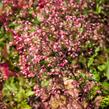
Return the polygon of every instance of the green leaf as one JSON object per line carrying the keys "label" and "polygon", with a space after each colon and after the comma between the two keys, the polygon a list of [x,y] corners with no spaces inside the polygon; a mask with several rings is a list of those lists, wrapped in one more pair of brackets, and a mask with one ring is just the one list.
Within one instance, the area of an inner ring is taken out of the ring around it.
{"label": "green leaf", "polygon": [[92,66],[96,57],[98,56],[98,52],[100,51],[100,47],[98,47],[95,49],[95,53],[89,58],[87,66],[88,66],[88,68]]}
{"label": "green leaf", "polygon": [[0,43],[0,47],[4,47],[5,43],[1,41]]}
{"label": "green leaf", "polygon": [[82,26],[80,29],[79,27],[79,31],[81,34],[84,30],[84,28]]}
{"label": "green leaf", "polygon": [[0,0],[0,8],[4,7],[3,6],[3,4]]}
{"label": "green leaf", "polygon": [[37,25],[40,25],[40,22],[38,18],[36,17],[35,16],[33,23]]}
{"label": "green leaf", "polygon": [[97,3],[96,9],[96,13],[99,14],[102,12],[103,7],[98,4]]}
{"label": "green leaf", "polygon": [[98,86],[94,86],[89,92],[87,98],[88,100],[92,100],[96,95],[98,90],[99,92],[100,88]]}
{"label": "green leaf", "polygon": [[108,82],[104,82],[102,83],[103,93],[104,93],[107,94],[105,93],[109,94],[109,83]]}
{"label": "green leaf", "polygon": [[23,102],[22,100],[20,104],[18,104],[17,109],[30,109],[32,108],[28,105],[26,100],[23,100]]}
{"label": "green leaf", "polygon": [[100,51],[100,47],[97,47],[95,50],[94,58],[95,57],[97,56],[99,51]]}
{"label": "green leaf", "polygon": [[98,81],[99,83],[100,77],[99,72],[96,71],[96,69],[91,69],[91,73],[93,74],[92,78],[94,81]]}
{"label": "green leaf", "polygon": [[80,73],[80,75],[79,76],[83,78],[86,78],[86,75],[84,73]]}
{"label": "green leaf", "polygon": [[9,24],[9,27],[14,29],[16,27],[20,25],[13,22]]}
{"label": "green leaf", "polygon": [[74,62],[72,57],[71,56],[67,56],[67,60],[70,65],[72,62],[73,61]]}
{"label": "green leaf", "polygon": [[43,59],[43,60],[40,61],[40,65],[42,66],[43,65],[47,66],[48,64],[48,62]]}
{"label": "green leaf", "polygon": [[49,84],[49,80],[46,80],[46,79],[42,81],[41,84],[42,87],[47,87]]}
{"label": "green leaf", "polygon": [[97,67],[99,71],[104,71],[106,69],[106,65],[104,64],[102,65],[100,65]]}
{"label": "green leaf", "polygon": [[109,103],[109,96],[106,96],[106,98],[105,96],[101,102],[101,106],[100,104],[101,109],[108,109]]}
{"label": "green leaf", "polygon": [[106,64],[106,76],[109,81],[109,59]]}
{"label": "green leaf", "polygon": [[89,57],[88,66],[89,67],[93,64],[94,60],[94,58],[92,56],[90,59]]}
{"label": "green leaf", "polygon": [[26,92],[26,96],[28,97],[33,95],[35,93],[33,91],[29,90]]}
{"label": "green leaf", "polygon": [[13,99],[17,102],[21,102],[20,101],[26,98],[25,90],[21,88],[20,88],[17,94],[15,95],[15,99]]}

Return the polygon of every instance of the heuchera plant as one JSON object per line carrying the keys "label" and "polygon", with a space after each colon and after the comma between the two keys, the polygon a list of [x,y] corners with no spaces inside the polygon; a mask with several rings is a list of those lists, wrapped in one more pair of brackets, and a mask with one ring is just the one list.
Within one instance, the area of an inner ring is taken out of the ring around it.
{"label": "heuchera plant", "polygon": [[[100,84],[94,81],[93,77],[95,69],[91,70],[92,69],[91,65],[96,61],[94,60],[99,54],[100,49],[96,54],[95,48],[99,46],[100,48],[104,45],[102,44],[103,40],[102,39],[104,34],[103,31],[104,22],[100,22],[96,20],[104,10],[100,8],[98,11],[97,1],[96,2],[89,0],[35,0],[37,1],[29,0],[28,2],[25,0],[3,0],[2,3],[3,5],[0,12],[0,24],[3,29],[8,33],[12,35],[11,41],[7,42],[10,48],[14,47],[13,48],[17,51],[18,55],[18,61],[16,65],[21,70],[18,70],[19,75],[23,75],[27,78],[36,78],[36,84],[33,89],[36,95],[43,103],[43,108],[48,108],[46,107],[50,104],[46,101],[51,100],[51,105],[53,100],[53,96],[63,95],[59,98],[59,97],[55,98],[59,100],[62,98],[65,102],[63,103],[67,106],[67,102],[66,98],[70,98],[69,96],[78,97],[78,100],[75,102],[80,106],[77,108],[81,109],[86,106],[82,106],[82,101],[87,95],[90,90],[95,86],[99,86]],[[86,103],[88,100],[87,107],[89,102],[90,103],[99,92],[99,88],[97,88],[96,93],[94,93],[93,97],[85,101]],[[61,106],[61,103],[56,103],[57,108]],[[9,64],[4,58],[3,63]],[[70,100],[69,101],[68,106],[72,107]],[[103,0],[102,3],[100,1],[99,6],[102,7]],[[73,86],[77,90],[73,92]],[[72,79],[67,83],[67,79]],[[73,93],[77,93],[78,94],[74,96]],[[96,56],[91,58],[91,55]],[[15,72],[12,68],[8,70],[12,70]],[[65,95],[66,99],[62,96]],[[55,107],[52,104],[51,107]],[[69,84],[67,87],[66,83]],[[6,73],[7,77],[9,75]],[[87,76],[82,76],[85,74]],[[72,89],[69,89],[70,86]]]}

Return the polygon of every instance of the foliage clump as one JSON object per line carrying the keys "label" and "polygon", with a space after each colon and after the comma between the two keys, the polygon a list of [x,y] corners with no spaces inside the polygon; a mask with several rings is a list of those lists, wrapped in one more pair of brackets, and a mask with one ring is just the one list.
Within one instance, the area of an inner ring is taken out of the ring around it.
{"label": "foliage clump", "polygon": [[34,91],[33,93],[32,88],[34,84],[34,83],[33,81],[29,81],[29,80],[22,77],[19,77],[17,78],[12,77],[10,78],[6,81],[4,85],[3,92],[2,91],[3,95],[3,97],[4,101],[8,104],[5,104],[9,107],[7,108],[18,109],[31,109],[31,108],[28,104],[28,98],[34,95]]}
{"label": "foliage clump", "polygon": [[[6,101],[11,107],[16,105],[15,109],[26,108],[26,109],[31,107],[27,103],[27,99],[29,99],[29,104],[33,107],[37,106],[37,107],[45,109],[50,108],[54,109],[59,108],[77,108],[79,109],[86,108],[103,107],[108,106],[107,98],[109,93],[108,85],[109,87],[109,52],[108,45],[109,41],[108,34],[109,36],[108,29],[109,24],[108,19],[108,4],[109,6],[108,0],[27,0],[18,0],[20,1],[12,0],[3,0],[0,4],[0,67],[1,75],[2,73],[4,78],[3,80],[5,83],[3,89],[3,94],[4,98],[7,97]],[[96,105],[98,104],[94,102],[100,97],[101,105]],[[28,83],[30,79],[35,80],[33,83],[35,82],[34,86]],[[26,82],[28,80],[27,84],[21,84]],[[24,102],[19,102],[24,99]],[[22,106],[27,105],[27,108]],[[34,97],[33,94],[32,89],[34,92]],[[25,77],[25,79],[21,77]],[[19,91],[19,93],[16,92]]]}

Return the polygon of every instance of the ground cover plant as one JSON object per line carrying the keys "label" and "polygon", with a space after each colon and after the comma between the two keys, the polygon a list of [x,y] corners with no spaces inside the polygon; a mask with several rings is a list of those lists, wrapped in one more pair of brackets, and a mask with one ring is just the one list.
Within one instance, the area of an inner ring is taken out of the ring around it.
{"label": "ground cover plant", "polygon": [[1,0],[0,3],[0,91],[0,109],[61,109],[109,109],[109,44],[109,0]]}

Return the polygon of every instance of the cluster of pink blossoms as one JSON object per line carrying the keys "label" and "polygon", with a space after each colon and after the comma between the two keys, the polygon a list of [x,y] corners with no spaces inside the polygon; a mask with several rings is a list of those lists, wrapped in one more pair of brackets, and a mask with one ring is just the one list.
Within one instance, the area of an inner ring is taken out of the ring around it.
{"label": "cluster of pink blossoms", "polygon": [[[83,4],[84,4],[84,0],[79,2],[77,2],[74,0],[65,1],[63,0],[39,0],[38,3],[38,7],[36,7],[35,11],[33,11],[34,14],[32,16],[31,21],[21,19],[17,19],[12,22],[21,26],[14,27],[16,28],[14,29],[7,29],[7,27],[6,26],[6,30],[11,31],[13,34],[13,45],[16,46],[16,49],[19,53],[19,65],[22,73],[27,76],[32,77],[37,73],[40,75],[40,71],[42,68],[47,69],[47,67],[51,66],[51,70],[57,68],[61,69],[61,67],[67,66],[68,62],[67,57],[69,56],[73,58],[77,57],[79,52],[81,51],[81,45],[84,45],[85,42],[90,39],[93,40],[97,40],[98,38],[93,37],[95,33],[94,30],[97,30],[96,29],[99,24],[99,23],[92,24],[91,22],[87,21],[87,15],[84,15],[82,11],[85,7]],[[26,17],[28,14],[25,10],[29,8],[24,9],[18,14],[22,17]],[[31,22],[33,18],[37,18],[38,22],[40,22],[40,24],[35,24],[35,25]],[[45,66],[44,64],[40,65],[40,61],[44,61],[48,64]],[[11,2],[7,1],[10,3],[15,3],[11,0],[9,1]],[[54,56],[51,55],[54,54]]]}
{"label": "cluster of pink blossoms", "polygon": [[[33,77],[37,76],[39,80],[43,78],[43,74],[46,73],[47,76],[53,77],[58,76],[60,80],[60,76],[65,76],[65,74],[70,75],[72,71],[67,67],[72,67],[70,61],[77,58],[82,51],[82,46],[84,46],[87,41],[91,40],[95,41],[100,39],[98,38],[100,38],[96,31],[99,25],[99,23],[93,23],[89,20],[88,19],[88,15],[83,14],[84,9],[87,7],[87,0],[80,0],[78,3],[77,0],[38,0],[37,5],[34,10],[34,6],[29,9],[29,5],[25,6],[25,2],[23,5],[23,2],[20,4],[15,3],[14,0],[4,0],[4,4],[9,3],[17,4],[13,6],[15,8],[9,8],[9,10],[14,12],[10,12],[9,19],[5,19],[5,23],[3,23],[4,27],[7,31],[12,33],[13,39],[11,43],[11,46],[15,46],[15,49],[18,51],[19,55],[19,61],[18,65],[20,69],[20,73],[26,76],[27,77]],[[40,96],[43,91],[39,86],[35,86],[34,89],[36,92],[36,96]],[[55,85],[49,90],[54,93],[59,92],[56,90],[56,85]],[[11,21],[16,25],[13,29],[8,26]],[[17,6],[21,8],[23,9],[18,12],[14,10]],[[13,17],[10,15],[12,14],[16,15]],[[86,2],[85,6],[84,2]],[[31,13],[32,10],[32,15]],[[3,17],[2,20],[3,22]]]}

